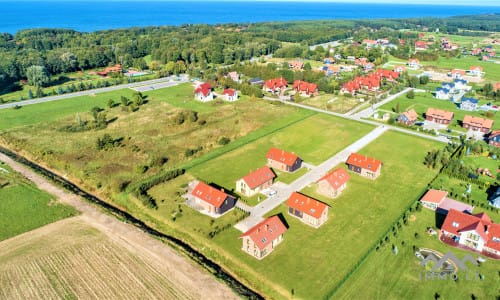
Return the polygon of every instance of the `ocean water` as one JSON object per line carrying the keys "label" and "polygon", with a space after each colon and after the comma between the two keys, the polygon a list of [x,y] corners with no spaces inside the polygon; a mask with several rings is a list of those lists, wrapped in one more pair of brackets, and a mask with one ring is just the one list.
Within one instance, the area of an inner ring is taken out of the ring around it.
{"label": "ocean water", "polygon": [[21,29],[38,28],[68,28],[86,32],[100,30],[142,26],[176,25],[201,23],[208,24],[298,20],[399,18],[433,16],[437,17],[500,12],[500,7],[474,6],[415,5],[399,4],[379,4],[307,2],[257,2],[165,1],[45,1],[8,1],[0,1],[0,32],[14,33]]}

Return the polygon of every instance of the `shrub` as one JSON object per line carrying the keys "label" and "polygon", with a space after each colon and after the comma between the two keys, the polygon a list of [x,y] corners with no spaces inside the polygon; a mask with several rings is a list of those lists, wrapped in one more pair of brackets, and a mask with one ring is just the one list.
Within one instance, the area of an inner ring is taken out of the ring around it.
{"label": "shrub", "polygon": [[221,145],[227,145],[230,141],[231,140],[227,137],[223,137],[219,139],[218,144]]}

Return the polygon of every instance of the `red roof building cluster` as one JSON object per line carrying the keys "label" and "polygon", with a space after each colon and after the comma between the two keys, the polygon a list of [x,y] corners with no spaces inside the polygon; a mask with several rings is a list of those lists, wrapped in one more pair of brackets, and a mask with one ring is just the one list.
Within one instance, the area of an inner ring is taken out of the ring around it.
{"label": "red roof building cluster", "polygon": [[383,79],[393,80],[399,78],[399,73],[389,70],[385,70],[379,69],[373,73],[366,76],[357,76],[352,80],[342,85],[342,89],[346,92],[353,94],[357,91],[362,90],[360,89],[365,89],[369,91],[375,91],[379,89],[382,78]]}
{"label": "red roof building cluster", "polygon": [[208,83],[203,83],[199,85],[198,86],[193,93],[197,94],[202,93],[205,97],[211,92],[212,88],[210,84]]}
{"label": "red roof building cluster", "polygon": [[273,172],[268,166],[264,166],[251,173],[247,175],[242,178],[250,189],[254,189],[259,186],[269,181],[270,180],[275,178],[276,176]]}
{"label": "red roof building cluster", "polygon": [[288,82],[283,78],[282,77],[280,78],[270,79],[265,81],[264,87],[272,91],[281,90],[287,87],[288,86]]}
{"label": "red roof building cluster", "polygon": [[120,64],[116,64],[116,65],[109,67],[106,68],[102,71],[96,73],[101,76],[106,76],[110,73],[122,73],[122,66]]}
{"label": "red roof building cluster", "polygon": [[317,93],[318,89],[318,85],[313,83],[309,83],[304,81],[298,80],[296,80],[293,84],[293,89],[298,92],[304,93],[308,95]]}
{"label": "red roof building cluster", "polygon": [[257,247],[261,250],[265,248],[282,234],[287,231],[287,229],[278,216],[272,216],[259,223],[240,236],[242,238],[247,236],[254,242]]}
{"label": "red roof building cluster", "polygon": [[416,41],[415,44],[415,48],[418,49],[427,49],[427,43],[424,41]]}

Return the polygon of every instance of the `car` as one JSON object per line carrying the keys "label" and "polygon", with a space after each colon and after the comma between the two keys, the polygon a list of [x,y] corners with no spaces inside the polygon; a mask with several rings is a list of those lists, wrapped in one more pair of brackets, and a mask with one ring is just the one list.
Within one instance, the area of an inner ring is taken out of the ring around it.
{"label": "car", "polygon": [[272,198],[276,196],[277,195],[277,191],[275,190],[270,190],[268,194],[269,197]]}

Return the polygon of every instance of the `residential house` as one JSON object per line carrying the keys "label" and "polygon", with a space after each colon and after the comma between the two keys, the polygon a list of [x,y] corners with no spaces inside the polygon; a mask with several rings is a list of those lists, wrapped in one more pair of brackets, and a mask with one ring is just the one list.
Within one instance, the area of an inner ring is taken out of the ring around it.
{"label": "residential house", "polygon": [[411,109],[407,111],[402,113],[398,118],[397,121],[400,123],[407,125],[412,125],[417,121],[418,115],[414,109]]}
{"label": "residential house", "polygon": [[234,101],[238,100],[239,94],[238,96],[238,91],[237,91],[234,89],[225,89],[223,92],[223,99],[227,101]]}
{"label": "residential house", "polygon": [[465,74],[465,70],[458,69],[454,69],[449,73],[452,78],[455,79],[462,79]]}
{"label": "residential house", "polygon": [[450,124],[453,118],[454,114],[453,112],[443,110],[434,108],[429,108],[426,112],[426,121],[433,122],[439,124],[443,124],[447,125]]}
{"label": "residential house", "polygon": [[357,173],[362,176],[372,179],[376,179],[381,173],[382,161],[378,160],[365,156],[356,153],[352,153],[348,158],[346,162],[349,170],[353,172]]}
{"label": "residential house", "polygon": [[493,120],[467,115],[465,115],[463,120],[462,125],[463,128],[474,131],[478,131],[484,134],[490,132],[493,125]]}
{"label": "residential house", "polygon": [[324,203],[317,200],[296,192],[293,192],[287,200],[286,204],[289,208],[288,213],[292,216],[296,217],[304,223],[313,227],[317,228],[327,221],[328,217],[328,206]]}
{"label": "residential house", "polygon": [[346,188],[348,180],[350,179],[350,177],[346,170],[342,168],[338,168],[327,174],[318,180],[318,193],[326,196],[332,198],[339,196],[342,191]]}
{"label": "residential house", "polygon": [[335,63],[335,59],[331,57],[327,57],[325,58],[324,59],[324,64],[331,64]]}
{"label": "residential house", "polygon": [[123,71],[122,67],[120,64],[116,64],[116,65],[110,67],[106,67],[103,71],[97,72],[97,74],[104,77],[108,75],[110,73],[117,73],[121,74]]}
{"label": "residential house", "polygon": [[415,45],[415,51],[422,51],[427,50],[428,47],[427,42],[423,41],[416,41],[414,45]]}
{"label": "residential house", "polygon": [[371,49],[373,47],[377,46],[377,41],[375,40],[365,39],[364,41],[363,39],[363,44],[365,44],[367,49]]}
{"label": "residential house", "polygon": [[416,69],[420,68],[421,65],[420,64],[419,60],[414,58],[411,58],[409,59],[407,64],[410,69]]}
{"label": "residential house", "polygon": [[296,80],[293,85],[293,88],[295,91],[308,96],[312,95],[317,96],[318,92],[318,85],[313,83],[309,83],[304,81],[298,80]]}
{"label": "residential house", "polygon": [[271,167],[280,171],[293,172],[301,167],[302,161],[296,154],[284,151],[273,147],[268,152],[266,156],[267,158],[267,164]]}
{"label": "residential house", "polygon": [[462,110],[470,111],[474,111],[477,109],[478,101],[477,99],[471,98],[465,98],[465,97],[461,99],[460,108]]}
{"label": "residential house", "polygon": [[236,183],[236,192],[237,192],[248,197],[250,197],[267,189],[273,184],[273,180],[276,176],[268,166],[264,166],[252,172],[240,179]]}
{"label": "residential house", "polygon": [[258,77],[257,78],[253,78],[249,80],[250,85],[264,85],[265,81]]}
{"label": "residential house", "polygon": [[464,212],[472,213],[473,209],[473,206],[448,198],[447,199],[448,192],[439,190],[430,189],[420,200],[423,207],[436,211],[442,214],[447,214],[450,209],[454,209],[459,211]]}
{"label": "residential house", "polygon": [[473,75],[471,76],[481,77],[483,73],[483,68],[480,66],[471,66],[469,70],[469,74]]}
{"label": "residential house", "polygon": [[402,65],[395,65],[393,69],[393,71],[400,73],[402,73],[406,71],[406,67]]}
{"label": "residential house", "polygon": [[241,83],[240,75],[235,71],[234,71],[227,73],[227,77],[234,81],[234,82]]}
{"label": "residential house", "polygon": [[273,93],[273,94],[282,92],[283,90],[287,88],[288,84],[286,80],[285,79],[281,77],[282,78],[278,78],[267,80],[266,81],[263,87],[264,92],[269,92]]}
{"label": "residential house", "polygon": [[326,65],[322,67],[322,71],[324,72],[326,76],[337,75],[339,74],[341,69],[340,66],[336,65],[335,65],[329,64],[331,65]]}
{"label": "residential house", "polygon": [[476,48],[471,50],[471,55],[476,56],[480,55],[482,53],[482,49],[480,48]]}
{"label": "residential house", "polygon": [[436,87],[435,97],[436,99],[449,100],[450,96],[450,90],[442,87],[438,87],[437,89]]}
{"label": "residential house", "polygon": [[214,98],[214,94],[213,94],[211,85],[208,83],[200,83],[196,88],[194,92],[195,98],[196,99],[203,102],[207,102],[213,100]]}
{"label": "residential house", "polygon": [[243,242],[242,247],[243,251],[258,259],[262,259],[268,255],[282,242],[284,234],[287,230],[286,226],[282,222],[279,217],[275,215],[264,220],[253,227],[240,236]]}
{"label": "residential house", "polygon": [[223,214],[235,206],[236,200],[234,197],[227,194],[222,190],[217,189],[203,182],[199,181],[198,183],[194,182],[195,186],[189,195],[193,198],[188,197],[188,204],[201,211],[207,214],[216,216]]}
{"label": "residential house", "polygon": [[454,82],[454,88],[458,90],[465,91],[463,90],[467,90],[470,88],[467,85],[468,81],[464,79],[455,79]]}
{"label": "residential house", "polygon": [[442,88],[449,90],[450,93],[454,91],[455,89],[455,83],[451,82],[443,82],[442,84]]}
{"label": "residential house", "polygon": [[473,214],[473,215],[461,212],[457,210],[451,209],[448,213],[441,228],[441,240],[448,241],[453,241],[457,246],[460,245],[485,254],[491,254],[500,259],[500,224],[493,223],[486,213]]}
{"label": "residential house", "polygon": [[483,61],[488,61],[490,59],[489,55],[483,55],[481,59]]}
{"label": "residential house", "polygon": [[289,68],[293,70],[303,70],[304,66],[304,63],[299,61],[293,61],[289,62]]}
{"label": "residential house", "polygon": [[493,146],[498,147],[500,147],[500,130],[494,130],[496,131],[492,131],[488,138],[488,143]]}

